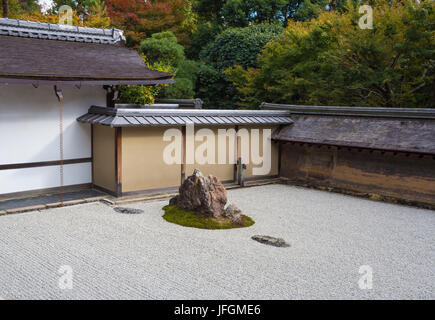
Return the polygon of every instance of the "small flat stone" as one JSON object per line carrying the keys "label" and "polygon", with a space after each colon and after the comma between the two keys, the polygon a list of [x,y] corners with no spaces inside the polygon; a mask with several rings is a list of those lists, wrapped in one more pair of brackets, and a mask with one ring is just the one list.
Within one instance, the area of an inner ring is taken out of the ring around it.
{"label": "small flat stone", "polygon": [[289,244],[285,242],[285,240],[281,238],[277,238],[269,236],[263,235],[255,235],[250,238],[258,242],[268,245],[270,245],[278,247],[287,247],[291,246]]}
{"label": "small flat stone", "polygon": [[144,212],[143,210],[139,209],[123,207],[115,207],[114,210],[119,213],[128,214],[140,214]]}

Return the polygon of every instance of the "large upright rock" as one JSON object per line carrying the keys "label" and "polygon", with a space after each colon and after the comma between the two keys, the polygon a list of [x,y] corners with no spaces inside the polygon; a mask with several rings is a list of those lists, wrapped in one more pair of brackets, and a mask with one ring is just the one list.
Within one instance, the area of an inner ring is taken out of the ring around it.
{"label": "large upright rock", "polygon": [[204,177],[198,169],[195,169],[192,175],[188,177],[180,187],[179,190],[179,195],[169,201],[171,205],[176,205],[183,209],[211,215],[216,218],[222,216],[224,213],[224,208],[227,202],[226,190],[223,185],[215,176],[209,175],[208,177]]}

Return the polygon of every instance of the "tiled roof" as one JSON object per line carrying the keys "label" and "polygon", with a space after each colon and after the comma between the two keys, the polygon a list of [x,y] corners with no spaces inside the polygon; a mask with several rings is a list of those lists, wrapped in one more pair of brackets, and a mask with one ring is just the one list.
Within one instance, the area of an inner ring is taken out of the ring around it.
{"label": "tiled roof", "polygon": [[316,144],[329,145],[341,147],[350,147],[390,151],[435,154],[435,119],[405,119],[401,118],[397,119],[389,117],[379,117],[379,118],[343,115],[337,116],[332,115],[302,114],[296,114],[292,113],[291,116],[294,122],[291,126],[286,126],[272,135],[273,140],[284,142]]}
{"label": "tiled roof", "polygon": [[301,105],[279,104],[263,102],[260,106],[260,109],[271,110],[286,110],[293,114],[316,115],[345,116],[367,117],[384,118],[408,118],[435,119],[435,109],[429,108],[403,108],[369,107],[359,107],[351,106],[353,107],[341,106],[313,106]]}
{"label": "tiled roof", "polygon": [[181,109],[169,110],[165,109],[161,110],[157,109],[122,109],[99,107],[94,106],[89,109],[88,113],[78,118],[77,121],[85,123],[99,124],[114,127],[143,126],[170,126],[185,125],[191,123],[198,125],[264,125],[266,124],[271,125],[290,124],[293,122],[287,111],[272,111],[250,110],[229,110]]}
{"label": "tiled roof", "polygon": [[125,38],[122,30],[114,29],[104,29],[83,27],[45,23],[19,20],[14,19],[0,18],[0,35],[54,40],[94,43],[109,44],[116,44],[125,41]]}
{"label": "tiled roof", "polygon": [[124,46],[125,39],[121,30],[115,29],[104,29],[80,27],[0,18],[0,83],[31,83],[37,86],[41,84],[59,84],[80,85],[84,84],[107,85],[133,84],[148,85],[153,85],[161,83],[172,83],[172,74],[151,70],[147,67],[137,52]]}
{"label": "tiled roof", "polygon": [[92,43],[46,40],[6,36],[0,36],[0,82],[2,77],[7,78],[3,81],[13,81],[13,79],[41,80],[64,81],[107,81],[104,85],[114,81],[141,81],[145,84],[155,84],[162,80],[170,79],[172,74],[148,69],[142,59],[136,51],[121,45],[100,44]]}

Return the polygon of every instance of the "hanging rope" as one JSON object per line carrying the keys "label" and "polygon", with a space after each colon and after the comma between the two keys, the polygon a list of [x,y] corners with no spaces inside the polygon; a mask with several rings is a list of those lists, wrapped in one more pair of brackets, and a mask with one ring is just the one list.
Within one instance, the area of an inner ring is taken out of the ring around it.
{"label": "hanging rope", "polygon": [[64,197],[63,192],[64,180],[63,161],[64,157],[63,146],[63,97],[61,88],[57,86],[55,86],[55,91],[57,98],[58,96],[59,104],[59,131],[60,163],[59,169],[60,183],[60,202],[59,207],[63,207]]}
{"label": "hanging rope", "polygon": [[59,127],[60,133],[60,168],[59,166],[60,172],[60,205],[62,208],[64,199],[63,198],[63,188],[64,182],[63,161],[64,157],[63,150],[63,99],[60,99],[60,113],[59,111],[60,117]]}

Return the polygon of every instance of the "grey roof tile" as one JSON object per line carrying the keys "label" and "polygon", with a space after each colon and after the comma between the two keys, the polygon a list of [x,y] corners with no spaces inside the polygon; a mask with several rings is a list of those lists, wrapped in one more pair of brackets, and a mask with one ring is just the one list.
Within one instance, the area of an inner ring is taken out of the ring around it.
{"label": "grey roof tile", "polygon": [[145,117],[143,118],[147,120],[145,121],[147,121],[152,125],[156,125],[160,123],[155,119],[153,118],[155,117],[150,116],[149,117]]}
{"label": "grey roof tile", "polygon": [[172,116],[172,120],[173,119],[175,120],[177,124],[185,124],[185,123],[182,119],[182,118],[176,116]]}
{"label": "grey roof tile", "polygon": [[281,124],[290,124],[293,122],[287,111],[269,111],[231,110],[177,109],[147,109],[107,108],[94,106],[89,109],[88,113],[76,119],[81,122],[96,123],[104,125],[109,125],[113,127],[122,126],[165,126],[184,125],[191,123],[198,125],[228,125]]}
{"label": "grey roof tile", "polygon": [[174,124],[174,125],[178,123],[171,117],[169,116],[164,118],[166,119],[165,120],[170,124]]}
{"label": "grey roof tile", "polygon": [[136,117],[136,118],[140,123],[144,125],[149,125],[150,123],[144,118],[146,117],[138,117],[140,116]]}
{"label": "grey roof tile", "polygon": [[45,23],[26,21],[15,19],[0,18],[0,35],[4,35],[13,36],[35,38],[79,42],[85,42],[107,44],[116,44],[125,41],[125,38],[122,30],[116,29],[104,29],[83,27]]}
{"label": "grey roof tile", "polygon": [[128,121],[130,124],[135,125],[140,125],[141,123],[133,116],[127,116],[129,117],[124,117],[126,121]]}
{"label": "grey roof tile", "polygon": [[219,117],[217,117],[211,116],[206,119],[212,124],[217,124],[221,123],[219,119],[221,118]]}
{"label": "grey roof tile", "polygon": [[164,117],[158,116],[154,116],[154,119],[160,124],[164,125],[168,124],[168,122]]}

